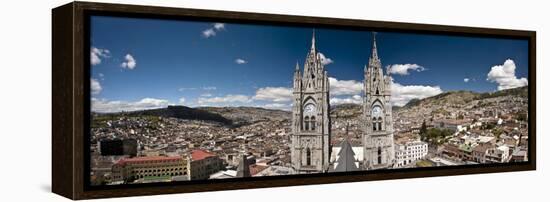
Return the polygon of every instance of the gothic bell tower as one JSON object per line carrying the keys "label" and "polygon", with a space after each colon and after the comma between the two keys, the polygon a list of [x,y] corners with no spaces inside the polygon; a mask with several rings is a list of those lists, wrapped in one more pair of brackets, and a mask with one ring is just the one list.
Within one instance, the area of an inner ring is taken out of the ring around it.
{"label": "gothic bell tower", "polygon": [[363,126],[364,130],[362,140],[364,155],[364,160],[363,164],[364,168],[368,170],[384,168],[389,168],[393,166],[394,158],[393,124],[392,117],[392,106],[390,102],[391,92],[391,79],[389,75],[384,75],[380,58],[378,57],[376,39],[376,33],[373,33],[373,42],[371,55],[369,59],[368,68],[365,64],[364,73],[364,78],[363,115],[364,122]]}
{"label": "gothic bell tower", "polygon": [[311,48],[306,58],[304,66],[303,74],[301,74],[299,64],[296,65],[293,82],[293,98],[292,119],[291,152],[291,163],[294,170],[298,173],[312,173],[325,172],[329,169],[330,146],[329,142],[330,138],[329,93],[329,83],[327,73],[321,61],[321,57],[315,46],[315,31],[313,33]]}

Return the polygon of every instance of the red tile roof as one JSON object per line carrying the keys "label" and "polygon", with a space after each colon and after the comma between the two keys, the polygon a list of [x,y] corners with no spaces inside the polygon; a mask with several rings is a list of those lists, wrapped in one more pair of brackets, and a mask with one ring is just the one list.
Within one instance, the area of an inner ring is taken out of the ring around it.
{"label": "red tile roof", "polygon": [[164,156],[150,156],[146,157],[142,157],[128,158],[122,159],[117,162],[117,164],[136,163],[141,163],[151,161],[157,162],[161,161],[172,160],[181,160],[182,158],[183,157],[175,156],[168,157]]}
{"label": "red tile roof", "polygon": [[191,153],[191,157],[193,161],[205,159],[205,158],[210,157],[216,156],[216,155],[204,150],[193,150]]}
{"label": "red tile roof", "polygon": [[250,165],[249,167],[251,177],[252,176],[253,176],[262,171],[268,168],[269,166],[258,165],[254,164],[255,165]]}

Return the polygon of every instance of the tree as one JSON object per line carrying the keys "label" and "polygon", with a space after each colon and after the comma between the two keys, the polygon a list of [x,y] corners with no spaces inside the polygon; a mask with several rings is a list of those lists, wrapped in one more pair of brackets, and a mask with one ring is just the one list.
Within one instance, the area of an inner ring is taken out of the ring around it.
{"label": "tree", "polygon": [[420,131],[421,140],[425,141],[427,138],[426,139],[427,132],[427,128],[425,120],[423,120],[423,122],[421,126]]}
{"label": "tree", "polygon": [[497,139],[500,139],[501,134],[504,132],[502,129],[498,128],[494,128],[492,131],[492,132]]}
{"label": "tree", "polygon": [[447,137],[451,136],[453,133],[453,131],[449,129],[442,129],[432,128],[427,131],[427,137],[426,137],[429,142],[433,144],[440,145],[447,141]]}

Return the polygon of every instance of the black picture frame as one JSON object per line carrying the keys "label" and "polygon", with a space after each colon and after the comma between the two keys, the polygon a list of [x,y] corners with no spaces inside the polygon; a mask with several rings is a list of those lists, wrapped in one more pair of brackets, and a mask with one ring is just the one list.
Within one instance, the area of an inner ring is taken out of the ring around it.
{"label": "black picture frame", "polygon": [[[52,182],[52,192],[73,199],[82,199],[193,192],[287,186],[395,179],[503,172],[536,170],[536,32],[530,31],[452,26],[358,20],[237,12],[130,5],[81,2],[72,2],[52,10]],[[89,139],[90,101],[89,32],[89,20],[91,15],[98,15],[163,19],[221,21],[227,22],[272,24],[294,26],[306,26],[327,27],[339,29],[365,29],[377,31],[395,31],[407,33],[420,33],[467,36],[524,39],[529,40],[528,95],[529,128],[528,161],[503,164],[486,164],[475,166],[468,165],[460,166],[381,170],[320,174],[296,175],[218,180],[212,181],[198,181],[179,183],[163,183],[93,187],[89,185]]]}

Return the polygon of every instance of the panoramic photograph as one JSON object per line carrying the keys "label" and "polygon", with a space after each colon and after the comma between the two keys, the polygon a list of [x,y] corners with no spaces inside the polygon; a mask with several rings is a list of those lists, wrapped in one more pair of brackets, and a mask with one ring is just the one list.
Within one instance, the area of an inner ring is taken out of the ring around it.
{"label": "panoramic photograph", "polygon": [[482,37],[355,29],[199,21],[96,16],[90,16],[90,82],[89,181],[92,186],[190,181],[362,171],[386,169],[416,169],[430,167],[505,164],[528,161],[528,72],[529,40],[523,39]]}

